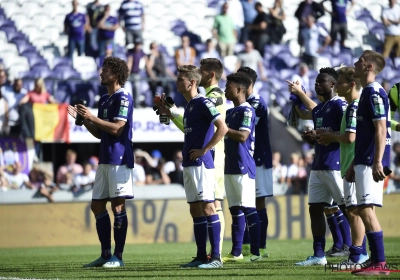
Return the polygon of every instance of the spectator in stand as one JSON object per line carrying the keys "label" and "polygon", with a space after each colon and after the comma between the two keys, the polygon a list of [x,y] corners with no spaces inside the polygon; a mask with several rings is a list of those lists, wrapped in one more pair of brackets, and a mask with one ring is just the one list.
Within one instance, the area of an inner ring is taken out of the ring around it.
{"label": "spectator in stand", "polygon": [[78,11],[78,5],[79,5],[77,0],[72,0],[73,11],[66,15],[64,22],[64,33],[68,35],[68,55],[71,59],[76,48],[79,56],[84,55],[85,43],[85,30],[89,28],[87,27],[89,24],[86,20],[86,16]]}
{"label": "spectator in stand", "polygon": [[10,186],[9,187],[9,183],[7,179],[7,174],[2,170],[4,169],[0,169],[0,191],[7,191]]}
{"label": "spectator in stand", "polygon": [[392,86],[388,80],[384,79],[383,79],[381,84],[383,88],[385,91],[386,93],[387,91],[388,95],[391,89],[391,85]]}
{"label": "spectator in stand", "polygon": [[303,29],[308,27],[307,26],[307,20],[308,16],[313,16],[315,20],[316,20],[325,14],[324,9],[321,4],[316,2],[312,0],[304,0],[304,1],[300,3],[295,13],[295,17],[298,19],[299,23],[299,34],[298,39],[300,46],[303,46],[303,39],[301,35]]}
{"label": "spectator in stand", "polygon": [[206,43],[206,51],[202,52],[200,56],[200,60],[206,58],[216,58],[220,60],[221,59],[218,52],[216,50],[212,39],[207,39],[205,45]]}
{"label": "spectator in stand", "polygon": [[73,149],[68,149],[66,152],[66,163],[58,168],[57,174],[56,177],[56,182],[59,187],[62,184],[72,187],[73,179],[76,175],[83,173],[83,169],[81,165],[77,163],[76,164],[77,154]]}
{"label": "spectator in stand", "polygon": [[299,192],[298,178],[299,170],[299,165],[298,165],[300,157],[297,153],[292,153],[290,159],[291,157],[291,163],[288,167],[287,175],[287,179],[288,189],[290,194],[298,194]]}
{"label": "spectator in stand", "polygon": [[5,68],[3,64],[1,62],[0,64],[0,91],[1,89],[4,93],[5,92],[7,88],[8,91],[9,85],[10,87],[7,77],[7,73]]}
{"label": "spectator in stand", "polygon": [[388,58],[392,50],[394,50],[394,57],[400,57],[400,7],[397,3],[397,0],[389,0],[389,7],[383,8],[381,18],[383,23],[385,27],[385,40],[383,50],[383,57]]}
{"label": "spectator in stand", "polygon": [[270,17],[264,12],[262,4],[258,1],[255,5],[255,8],[257,12],[257,15],[253,22],[249,27],[251,31],[250,34],[250,38],[253,43],[255,49],[258,50],[261,56],[264,56],[264,51],[265,45],[270,43],[270,38],[268,25],[270,24]]}
{"label": "spectator in stand", "polygon": [[170,178],[166,172],[164,171],[164,167],[166,162],[164,158],[160,158],[158,161],[157,167],[153,168],[152,167],[147,175],[146,173],[146,184],[170,184],[171,182]]}
{"label": "spectator in stand", "polygon": [[73,181],[73,185],[71,189],[71,191],[75,194],[90,190],[93,188],[96,172],[94,171],[92,166],[90,162],[85,162],[83,165],[83,172],[80,174],[74,176]]}
{"label": "spectator in stand", "polygon": [[125,33],[126,37],[126,46],[130,45],[135,43],[137,37],[138,38],[143,39],[142,35],[143,29],[144,31],[145,17],[142,1],[132,0],[124,0],[122,3],[118,12],[120,21],[124,21],[123,29]]}
{"label": "spectator in stand", "polygon": [[281,161],[281,156],[280,152],[273,152],[272,158],[273,172],[273,183],[276,184],[281,184],[286,183],[287,170],[287,166],[282,164]]}
{"label": "spectator in stand", "polygon": [[148,62],[148,58],[143,50],[143,44],[142,39],[136,38],[134,45],[128,45],[127,65],[130,72],[130,80],[133,81],[134,91],[135,89],[134,96],[135,109],[139,107],[141,99],[140,100],[141,94],[141,75],[140,75],[142,67],[142,61],[145,66]]}
{"label": "spectator in stand", "polygon": [[101,73],[103,65],[104,59],[107,57],[111,57],[113,54],[113,45],[111,44],[107,44],[109,45],[104,45],[105,50],[103,51],[106,52],[102,55],[96,58],[96,62],[99,69],[99,73]]}
{"label": "spectator in stand", "polygon": [[29,184],[29,176],[21,172],[22,168],[21,167],[21,163],[19,162],[15,162],[12,166],[11,173],[9,174],[4,174],[6,179],[7,179],[9,187],[12,189],[24,189],[26,186],[26,184]]}
{"label": "spectator in stand", "polygon": [[[225,0],[227,1],[223,1],[223,3],[227,3],[229,7],[227,14],[232,18],[234,23],[237,36],[236,35],[237,39],[240,39],[241,35],[241,30],[244,26],[244,15],[242,6],[241,1],[237,0]],[[224,4],[221,4],[219,9],[220,11],[223,5]]]}
{"label": "spectator in stand", "polygon": [[[320,53],[329,45],[331,41],[331,37],[324,28],[316,25],[314,16],[309,15],[306,20],[307,26],[301,30],[301,34],[302,40],[305,46],[305,50],[303,54],[302,59],[311,69],[316,70],[317,66],[317,60]],[[324,37],[324,42],[321,47],[319,41],[320,36]]]}
{"label": "spectator in stand", "polygon": [[2,91],[0,88],[0,136],[4,136],[9,134],[9,128],[8,124],[9,120],[9,109],[7,100],[3,97]]}
{"label": "spectator in stand", "polygon": [[294,82],[299,81],[299,84],[303,86],[306,90],[306,93],[311,99],[312,95],[312,94],[310,90],[310,85],[308,73],[309,73],[309,68],[307,64],[303,62],[301,63],[300,63],[298,67],[299,73],[292,76],[292,81]]}
{"label": "spectator in stand", "polygon": [[194,48],[190,46],[190,38],[186,35],[181,36],[182,47],[176,50],[175,54],[175,58],[176,66],[178,67],[184,65],[193,65],[195,64],[196,52]]}
{"label": "spectator in stand", "polygon": [[157,166],[157,161],[154,161],[154,160],[150,154],[140,149],[136,149],[134,152],[134,155],[137,163],[139,164],[146,170]]}
{"label": "spectator in stand", "polygon": [[242,0],[241,2],[243,10],[244,18],[244,27],[242,28],[241,33],[240,42],[244,44],[246,41],[250,39],[250,31],[249,26],[252,25],[254,20],[257,15],[257,12],[254,7],[254,1],[252,0]]}
{"label": "spectator in stand", "polygon": [[49,202],[54,202],[54,200],[52,196],[52,191],[50,191],[48,187],[55,186],[53,185],[52,184],[52,177],[50,173],[48,172],[43,172],[39,166],[33,166],[30,172],[29,177],[29,182],[25,183],[26,188],[34,190],[37,190],[39,194],[47,198]]}
{"label": "spectator in stand", "polygon": [[6,99],[8,103],[9,109],[9,120],[8,124],[10,128],[10,135],[17,136],[21,135],[20,134],[20,124],[19,107],[18,107],[20,102],[25,95],[26,95],[27,91],[23,86],[22,79],[18,78],[16,79],[15,79],[12,87],[11,90],[3,92],[3,95]]}
{"label": "spectator in stand", "polygon": [[183,185],[183,170],[182,163],[183,159],[181,150],[179,150],[174,153],[173,160],[166,163],[164,167],[164,170],[171,180],[171,183],[174,183]]}
{"label": "spectator in stand", "polygon": [[[325,11],[331,15],[331,28],[330,35],[332,39],[331,43],[332,47],[336,41],[338,32],[340,35],[340,43],[342,47],[345,47],[344,43],[347,38],[348,31],[347,26],[347,15],[355,5],[355,0],[324,0],[321,3]],[[324,6],[324,2],[328,2],[326,1],[330,1],[332,6],[332,11],[330,11]],[[348,10],[347,7],[349,1],[351,2],[351,6]]]}
{"label": "spectator in stand", "polygon": [[30,104],[37,103],[43,104],[50,103],[57,103],[53,96],[48,93],[43,79],[38,77],[35,81],[34,85],[34,89],[26,94],[20,101],[19,104],[24,104],[28,102],[32,103]]}
{"label": "spectator in stand", "polygon": [[114,40],[115,32],[119,27],[119,23],[117,18],[113,16],[110,15],[111,9],[110,5],[105,5],[104,8],[104,13],[97,18],[98,23],[97,25],[98,31],[98,35],[99,55],[100,57],[105,55],[106,46],[111,45],[113,50],[115,49],[115,45]]}
{"label": "spectator in stand", "polygon": [[299,193],[304,194],[308,193],[307,192],[308,184],[307,185],[308,179],[308,174],[306,168],[306,164],[304,159],[300,157],[298,163],[298,183],[298,187]]}
{"label": "spectator in stand", "polygon": [[96,156],[91,156],[88,160],[88,162],[92,165],[92,169],[93,171],[97,171],[99,162],[99,158]]}
{"label": "spectator in stand", "polygon": [[228,14],[228,7],[229,9],[228,3],[225,2],[222,6],[221,10],[221,14],[216,16],[215,19],[212,32],[214,37],[218,40],[218,50],[222,59],[226,56],[230,56],[234,54],[234,49],[236,42],[237,34],[235,29],[235,25],[233,20]]}
{"label": "spectator in stand", "polygon": [[136,151],[140,151],[139,150],[135,150],[134,153],[135,157],[134,155],[135,164],[133,170],[133,181],[135,186],[144,186],[146,183],[146,176],[145,171],[142,165],[142,156],[140,156],[136,155]]}
{"label": "spectator in stand", "polygon": [[396,155],[392,164],[391,169],[393,171],[389,176],[389,177],[393,182],[393,186],[394,184],[395,191],[399,192],[400,190],[400,159],[399,155]]}
{"label": "spectator in stand", "polygon": [[286,33],[286,29],[284,25],[283,26],[283,22],[286,18],[286,14],[283,8],[282,0],[275,0],[274,6],[270,9],[269,7],[270,21],[268,28],[270,37],[270,43],[273,44],[281,44],[282,39],[284,34]]}
{"label": "spectator in stand", "polygon": [[100,4],[100,0],[96,0],[93,2],[89,3],[86,7],[86,13],[87,31],[89,31],[85,34],[87,35],[86,44],[85,44],[90,50],[89,52],[85,51],[86,55],[91,55],[95,57],[97,57],[99,48],[98,39],[98,18],[104,11],[104,6]]}
{"label": "spectator in stand", "polygon": [[158,46],[156,42],[152,42],[150,45],[150,53],[148,56],[146,67],[147,73],[150,78],[149,82],[149,86],[152,93],[153,97],[158,93],[156,92],[157,86],[162,86],[165,94],[169,95],[172,90],[168,78],[174,79],[175,76],[170,69],[166,64],[166,61],[164,57],[164,54],[159,51]]}
{"label": "spectator in stand", "polygon": [[242,67],[248,67],[255,70],[258,69],[258,71],[257,72],[263,81],[267,80],[264,69],[263,64],[263,59],[258,51],[254,49],[252,41],[248,40],[245,44],[245,48],[244,52],[240,53],[238,56],[238,60],[236,68],[238,69]]}

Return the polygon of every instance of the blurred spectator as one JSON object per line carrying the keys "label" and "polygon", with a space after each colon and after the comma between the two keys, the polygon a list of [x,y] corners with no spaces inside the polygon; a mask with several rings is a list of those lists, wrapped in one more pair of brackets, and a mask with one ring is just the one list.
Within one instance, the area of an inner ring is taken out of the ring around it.
{"label": "blurred spectator", "polygon": [[[305,46],[305,50],[303,54],[302,59],[311,69],[316,70],[317,66],[317,60],[320,53],[328,46],[331,41],[331,38],[327,32],[323,27],[316,25],[314,16],[307,16],[307,26],[301,30],[301,36]],[[319,39],[320,36],[324,37],[324,42],[322,46],[320,46]]]}
{"label": "blurred spectator", "polygon": [[135,161],[136,162],[142,166],[145,170],[151,168],[158,166],[156,160],[155,162],[151,155],[145,151],[138,149],[137,149],[134,151]]}
{"label": "blurred spectator", "polygon": [[207,39],[205,45],[206,43],[206,51],[202,52],[200,56],[200,60],[206,58],[214,58],[221,59],[218,52],[216,51],[213,40],[211,39]]}
{"label": "blurred spectator", "polygon": [[389,92],[392,86],[389,82],[388,80],[384,79],[383,79],[381,84],[386,93],[390,93]]}
{"label": "blurred spectator", "polygon": [[263,65],[263,59],[258,51],[254,49],[252,41],[251,42],[250,40],[245,42],[245,49],[243,53],[238,54],[238,60],[236,68],[238,69],[241,67],[248,67],[257,71],[261,78],[261,80],[266,80],[267,78],[265,75],[265,73]]}
{"label": "blurred spectator", "polygon": [[29,176],[21,172],[22,168],[21,167],[21,163],[19,162],[15,162],[12,166],[11,173],[9,174],[5,174],[5,176],[11,189],[24,189],[29,182]]}
{"label": "blurred spectator", "polygon": [[250,39],[250,31],[249,26],[252,25],[254,20],[257,15],[257,11],[255,9],[253,0],[242,0],[241,2],[243,10],[244,18],[244,26],[241,31],[240,42],[244,44],[246,41]]}
{"label": "blurred spectator", "polygon": [[166,162],[164,158],[160,158],[156,167],[150,169],[148,174],[146,174],[146,184],[170,184],[171,182],[170,178],[169,177],[165,172],[164,170],[164,166]]}
{"label": "blurred spectator", "polygon": [[92,166],[90,162],[85,162],[83,165],[83,172],[80,174],[74,176],[73,181],[73,185],[71,189],[71,191],[75,194],[90,190],[93,188],[96,172],[94,171]]}
{"label": "blurred spectator", "polygon": [[196,52],[194,48],[190,46],[190,39],[188,36],[184,35],[181,38],[182,47],[177,49],[175,53],[175,58],[176,66],[189,65],[193,65],[195,64]]}
{"label": "blurred spectator", "polygon": [[4,170],[0,168],[0,191],[7,191],[9,187],[9,183],[6,176],[8,175],[3,171]]}
{"label": "blurred spectator", "polygon": [[28,92],[20,101],[19,104],[23,104],[29,102],[32,104],[35,103],[45,104],[48,103],[56,103],[56,101],[53,96],[48,93],[43,78],[37,78],[35,81],[33,91]]}
{"label": "blurred spectator", "polygon": [[261,3],[257,2],[255,5],[255,8],[257,12],[257,15],[253,22],[249,27],[251,31],[250,34],[251,41],[252,41],[255,49],[258,50],[261,56],[264,56],[264,51],[265,45],[270,43],[270,38],[268,25],[270,24],[270,18],[264,11]]}
{"label": "blurred spectator", "polygon": [[119,27],[119,23],[117,18],[113,16],[110,15],[111,10],[110,5],[105,5],[104,8],[104,14],[100,15],[97,20],[98,20],[97,29],[98,27],[98,40],[99,52],[99,56],[104,56],[105,54],[106,46],[107,46],[111,45],[113,50],[115,49],[115,45],[114,40],[115,32]]}
{"label": "blurred spectator", "polygon": [[183,170],[182,163],[183,159],[181,150],[177,150],[174,154],[172,161],[167,162],[164,167],[164,170],[171,180],[171,183],[174,183],[183,185]]}
{"label": "blurred spectator", "polygon": [[142,165],[141,164],[141,158],[140,156],[136,156],[136,152],[134,157],[135,163],[133,170],[133,183],[137,186],[144,186],[146,183],[146,176],[145,171]]}
{"label": "blurred spectator", "polygon": [[2,90],[4,92],[9,89],[7,88],[10,86],[8,81],[7,78],[7,73],[5,68],[3,64],[1,62],[0,65],[0,90]]}
{"label": "blurred spectator", "polygon": [[144,31],[145,17],[144,10],[141,1],[133,0],[124,0],[122,3],[118,12],[120,21],[124,21],[123,30],[125,31],[126,39],[126,46],[130,45],[135,43],[137,37],[138,38],[143,39],[142,35],[143,29]]}
{"label": "blurred spectator", "polygon": [[52,175],[48,172],[44,172],[37,166],[33,166],[30,172],[29,177],[29,183],[25,183],[26,188],[32,189],[33,190],[37,190],[39,194],[47,198],[49,202],[54,202],[54,200],[51,193],[57,189],[52,181]]}
{"label": "blurred spectator", "polygon": [[0,88],[0,136],[4,136],[9,134],[9,128],[8,124],[9,120],[9,109],[7,100],[3,97],[2,91]]}
{"label": "blurred spectator", "polygon": [[87,30],[88,32],[86,33],[87,37],[86,44],[87,48],[89,47],[90,51],[88,53],[86,50],[86,55],[90,55],[94,57],[97,57],[99,48],[98,41],[98,27],[97,29],[98,22],[98,18],[104,11],[104,6],[100,4],[100,0],[95,0],[95,1],[88,4],[87,3],[86,10],[86,14]]}
{"label": "blurred spectator", "polygon": [[389,57],[392,50],[395,49],[394,57],[400,57],[400,7],[397,3],[397,0],[389,0],[389,7],[383,8],[382,13],[381,19],[385,27],[385,40],[383,49],[383,53],[382,53],[385,58]]}
{"label": "blurred spectator", "polygon": [[[228,16],[230,16],[233,20],[236,32],[237,38],[239,40],[241,36],[241,30],[244,26],[244,14],[242,5],[240,0],[227,0],[223,2],[228,4],[229,8],[227,12]],[[221,10],[223,3],[220,7],[220,11]]]}
{"label": "blurred spectator", "polygon": [[164,56],[164,54],[159,51],[158,46],[156,42],[152,42],[150,45],[150,53],[148,56],[146,67],[147,73],[150,78],[149,82],[149,86],[152,93],[153,97],[157,94],[157,86],[163,87],[164,93],[168,96],[172,91],[171,86],[167,79],[169,77],[173,79],[175,78],[175,76],[167,65]]}
{"label": "blurred spectator", "polygon": [[[338,32],[340,35],[340,43],[342,47],[345,47],[344,43],[347,38],[348,31],[347,26],[347,15],[351,10],[355,4],[355,1],[351,0],[324,0],[321,3],[325,11],[331,15],[331,28],[330,35],[332,39],[331,43],[332,47],[336,41]],[[330,11],[324,6],[324,2],[328,2],[326,1],[331,1],[332,11]],[[351,6],[348,10],[347,7],[349,1],[351,2]]]}
{"label": "blurred spectator", "polygon": [[19,136],[21,128],[20,127],[19,104],[23,97],[26,95],[27,91],[26,89],[22,87],[23,85],[22,79],[18,78],[19,79],[15,79],[13,85],[10,90],[3,93],[3,95],[7,100],[9,108],[9,122],[8,122],[10,129],[10,135],[17,136]]}
{"label": "blurred spectator", "polygon": [[298,194],[299,192],[298,186],[298,182],[299,166],[298,165],[300,156],[296,153],[292,153],[290,157],[291,161],[290,165],[288,167],[287,176],[287,180],[288,188],[291,189],[290,192],[292,194]]}
{"label": "blurred spectator", "polygon": [[145,66],[148,62],[148,58],[143,50],[143,43],[141,39],[137,38],[134,45],[128,45],[127,65],[130,72],[130,80],[133,81],[134,91],[135,91],[133,95],[134,97],[135,108],[138,108],[140,104],[141,88],[141,77],[140,75],[142,67],[142,61]]}
{"label": "blurred spectator", "polygon": [[309,71],[308,65],[306,63],[302,62],[303,63],[300,63],[298,67],[299,73],[292,76],[292,81],[294,82],[299,81],[299,84],[303,86],[306,90],[307,95],[311,98],[312,96],[312,94],[310,90],[310,84],[308,75]]}
{"label": "blurred spectator", "polygon": [[154,166],[157,166],[159,161],[162,157],[162,155],[161,151],[157,150],[154,150],[151,152],[151,156],[153,160]]}
{"label": "blurred spectator", "polygon": [[306,167],[306,164],[303,158],[300,157],[298,163],[299,170],[298,171],[298,183],[297,181],[298,187],[298,193],[306,194],[307,193],[308,185],[308,175]]}
{"label": "blurred spectator", "polygon": [[107,44],[109,45],[104,45],[105,51],[104,49],[104,54],[96,58],[97,65],[99,69],[99,73],[101,73],[104,60],[107,57],[109,57],[113,55],[113,45],[111,44]]}
{"label": "blurred spectator", "polygon": [[270,39],[270,43],[273,44],[281,44],[282,39],[284,34],[286,33],[286,29],[284,25],[283,26],[283,22],[286,18],[286,14],[283,8],[282,0],[275,0],[273,8],[269,8],[270,20],[269,26],[268,27]]}
{"label": "blurred spectator", "polygon": [[286,166],[281,163],[281,156],[280,152],[274,152],[272,156],[272,161],[273,169],[272,173],[273,179],[273,183],[276,184],[282,184],[286,182],[287,168]]}
{"label": "blurred spectator", "polygon": [[400,191],[400,156],[398,155],[396,155],[392,164],[391,169],[393,171],[390,175],[389,177],[393,182],[394,188],[395,186],[395,191]]}
{"label": "blurred spectator", "polygon": [[91,156],[88,160],[88,162],[92,165],[92,169],[93,171],[97,171],[99,162],[99,160],[97,156]]}
{"label": "blurred spectator", "polygon": [[226,56],[230,56],[234,54],[234,49],[236,41],[237,36],[233,19],[227,14],[229,9],[228,3],[225,2],[222,6],[221,10],[221,14],[216,16],[215,19],[212,32],[214,37],[218,40],[218,51],[222,59]]}
{"label": "blurred spectator", "polygon": [[72,60],[73,54],[76,48],[79,56],[84,55],[85,43],[85,31],[87,28],[88,23],[86,21],[86,16],[78,11],[78,5],[79,5],[77,0],[73,0],[72,3],[73,11],[66,15],[64,22],[64,33],[68,35],[68,55]]}
{"label": "blurred spectator", "polygon": [[309,15],[313,16],[316,20],[325,14],[324,9],[321,4],[316,2],[312,0],[304,0],[304,1],[300,3],[295,13],[295,17],[298,19],[299,23],[299,34],[298,39],[300,46],[303,46],[303,39],[301,35],[303,29],[307,27],[307,19]]}
{"label": "blurred spectator", "polygon": [[56,177],[56,182],[58,186],[62,185],[63,184],[68,186],[62,186],[63,190],[65,188],[69,188],[71,187],[73,182],[73,178],[77,175],[82,173],[83,169],[81,165],[77,163],[76,162],[77,154],[74,150],[70,149],[69,148],[66,152],[66,163],[58,168],[57,174]]}

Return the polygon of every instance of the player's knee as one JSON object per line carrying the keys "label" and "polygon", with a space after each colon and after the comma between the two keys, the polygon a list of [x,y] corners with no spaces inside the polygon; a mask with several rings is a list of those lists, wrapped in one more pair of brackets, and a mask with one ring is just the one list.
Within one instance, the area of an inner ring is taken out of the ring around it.
{"label": "player's knee", "polygon": [[362,205],[357,207],[357,213],[363,220],[375,215],[375,213],[372,205]]}
{"label": "player's knee", "polygon": [[310,215],[312,215],[324,213],[324,204],[320,203],[315,203],[317,204],[310,204],[309,207],[309,211]]}

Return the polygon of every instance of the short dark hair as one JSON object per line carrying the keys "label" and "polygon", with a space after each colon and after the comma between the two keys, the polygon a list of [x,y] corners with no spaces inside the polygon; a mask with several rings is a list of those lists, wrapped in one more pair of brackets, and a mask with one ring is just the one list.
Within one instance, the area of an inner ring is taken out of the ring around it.
{"label": "short dark hair", "polygon": [[200,65],[204,67],[206,71],[211,71],[215,72],[215,76],[217,80],[220,80],[223,73],[224,68],[220,60],[215,58],[205,58],[200,60]]}
{"label": "short dark hair", "polygon": [[129,75],[129,70],[125,61],[119,58],[115,57],[106,57],[103,63],[103,67],[107,66],[108,67],[109,67],[112,73],[116,75],[117,75],[118,85],[123,86],[127,80]]}
{"label": "short dark hair", "polygon": [[371,63],[374,64],[375,68],[375,74],[379,74],[384,68],[386,64],[385,57],[384,59],[383,55],[377,52],[370,50],[365,50],[363,53],[364,56],[366,61]]}
{"label": "short dark hair", "polygon": [[249,86],[251,85],[252,81],[250,77],[244,73],[240,72],[236,72],[238,73],[233,73],[227,76],[227,81],[230,82],[231,82],[237,85],[241,88],[246,92]]}
{"label": "short dark hair", "polygon": [[326,74],[331,77],[332,81],[336,83],[338,79],[338,74],[335,70],[334,68],[330,67],[324,67],[326,68],[321,68],[319,72],[321,74]]}
{"label": "short dark hair", "polygon": [[247,75],[251,80],[252,81],[252,85],[254,85],[255,81],[256,81],[258,76],[256,72],[256,71],[249,67],[242,67],[240,68],[239,68],[237,72],[243,73]]}

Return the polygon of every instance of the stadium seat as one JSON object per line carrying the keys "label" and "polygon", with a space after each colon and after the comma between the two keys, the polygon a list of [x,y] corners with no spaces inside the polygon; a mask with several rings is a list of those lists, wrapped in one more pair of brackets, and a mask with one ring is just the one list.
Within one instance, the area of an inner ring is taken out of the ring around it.
{"label": "stadium seat", "polygon": [[7,43],[8,40],[5,32],[0,30],[0,43],[2,44]]}
{"label": "stadium seat", "polygon": [[223,59],[224,68],[228,70],[230,74],[236,72],[237,58],[237,57],[233,55],[234,56],[225,56]]}
{"label": "stadium seat", "polygon": [[75,70],[82,74],[87,73],[93,72],[97,71],[97,66],[95,61],[93,57],[85,56],[77,56],[73,58],[73,62],[72,63]]}
{"label": "stadium seat", "polygon": [[9,17],[15,13],[19,11],[20,11],[20,6],[14,1],[2,1],[0,4],[6,15]]}
{"label": "stadium seat", "polygon": [[72,66],[72,62],[69,58],[65,57],[54,57],[54,59],[52,61],[51,68],[53,69],[59,66],[69,66],[70,68],[74,67]]}
{"label": "stadium seat", "polygon": [[28,1],[30,2],[24,2],[22,6],[21,7],[21,11],[27,15],[27,16],[31,18],[35,15],[41,12],[42,11],[42,7],[37,3],[33,1]]}
{"label": "stadium seat", "polygon": [[292,78],[292,76],[298,73],[298,71],[294,69],[283,69],[279,72],[279,77],[284,81],[293,79]]}
{"label": "stadium seat", "polygon": [[44,9],[42,9],[42,12],[47,14],[49,17],[54,18],[54,16],[60,13],[60,11],[64,11],[64,7],[57,2],[47,2],[43,4]]}
{"label": "stadium seat", "polygon": [[60,35],[60,33],[57,27],[53,26],[48,26],[43,29],[43,33],[44,37],[51,41],[52,43],[57,42],[58,39]]}
{"label": "stadium seat", "polygon": [[394,65],[396,69],[400,70],[400,57],[396,57],[395,59],[394,57]]}
{"label": "stadium seat", "polygon": [[30,26],[32,24],[30,19],[25,15],[27,14],[21,13],[14,13],[11,17],[11,18],[14,22],[18,30],[22,30],[22,28],[26,26]]}
{"label": "stadium seat", "polygon": [[41,37],[37,38],[36,38],[31,41],[34,46],[38,49],[40,50],[41,49],[45,46],[50,46],[52,43],[49,39]]}
{"label": "stadium seat", "polygon": [[176,35],[178,36],[182,36],[182,35],[187,29],[185,22],[184,22],[181,20],[178,20],[171,22],[171,26],[170,30]]}
{"label": "stadium seat", "polygon": [[34,14],[32,17],[32,25],[37,27],[38,29],[43,30],[48,27],[53,26],[53,20],[46,14],[41,13],[39,14]]}
{"label": "stadium seat", "polygon": [[28,60],[30,67],[38,66],[39,65],[48,67],[47,61],[46,60],[36,53],[28,53],[24,55]]}
{"label": "stadium seat", "polygon": [[9,79],[12,80],[16,78],[19,78],[21,73],[25,72],[29,70],[29,65],[17,64],[12,64],[8,70]]}

